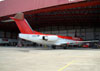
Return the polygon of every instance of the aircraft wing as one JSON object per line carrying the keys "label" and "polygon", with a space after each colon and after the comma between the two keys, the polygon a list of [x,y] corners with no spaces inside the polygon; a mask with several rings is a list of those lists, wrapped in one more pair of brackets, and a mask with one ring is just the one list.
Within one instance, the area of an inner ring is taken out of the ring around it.
{"label": "aircraft wing", "polygon": [[90,41],[79,41],[67,42],[60,42],[55,44],[58,45],[66,45],[64,44],[68,45],[66,44],[71,45],[79,45],[85,43],[90,43],[95,42],[99,42],[99,40],[92,40]]}
{"label": "aircraft wing", "polygon": [[89,43],[94,42],[99,42],[99,40],[92,40],[90,41],[76,41],[76,43],[88,43],[91,42]]}

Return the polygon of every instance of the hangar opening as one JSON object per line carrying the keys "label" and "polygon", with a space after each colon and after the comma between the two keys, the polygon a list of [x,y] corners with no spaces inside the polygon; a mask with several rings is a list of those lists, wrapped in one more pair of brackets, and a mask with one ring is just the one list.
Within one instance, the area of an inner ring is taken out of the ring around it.
{"label": "hangar opening", "polygon": [[[84,5],[83,7],[82,3],[78,3],[75,5],[79,5],[79,7],[71,8],[66,9],[68,8],[66,7],[65,9],[53,11],[51,8],[50,12],[44,12],[36,14],[26,15],[26,17],[32,26],[34,30],[35,29],[40,32],[42,32],[48,34],[54,34],[66,36],[71,36],[75,37],[73,36],[81,37],[85,40],[100,40],[100,27],[99,29],[100,25],[99,27],[100,19],[100,3],[99,5],[94,3],[95,4],[91,4],[92,2],[96,2],[94,1],[90,1],[86,2],[87,4],[87,6],[85,6],[85,1],[84,3],[83,1]],[[74,4],[71,4],[72,6],[68,5],[66,6],[72,7]],[[63,5],[62,9],[64,7]],[[44,10],[46,10],[45,8]]]}

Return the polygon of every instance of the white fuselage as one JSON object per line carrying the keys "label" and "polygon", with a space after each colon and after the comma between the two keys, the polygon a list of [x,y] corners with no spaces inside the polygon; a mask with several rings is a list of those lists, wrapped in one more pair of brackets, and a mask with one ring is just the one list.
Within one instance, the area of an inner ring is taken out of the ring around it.
{"label": "white fuselage", "polygon": [[20,38],[30,41],[40,44],[53,45],[61,45],[65,44],[70,43],[74,44],[75,42],[76,41],[72,40],[60,38],[56,35],[46,35],[32,34],[19,34],[19,38]]}

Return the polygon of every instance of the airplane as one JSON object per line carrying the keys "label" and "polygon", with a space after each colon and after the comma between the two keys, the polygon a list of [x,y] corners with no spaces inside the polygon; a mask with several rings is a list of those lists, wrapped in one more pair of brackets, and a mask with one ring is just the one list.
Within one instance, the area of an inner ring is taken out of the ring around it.
{"label": "airplane", "polygon": [[15,21],[20,31],[19,36],[19,38],[30,41],[40,44],[47,45],[52,45],[52,48],[55,49],[56,49],[56,46],[63,46],[64,49],[67,49],[68,48],[67,45],[77,45],[81,44],[85,42],[95,42],[93,41],[83,41],[83,39],[81,38],[75,37],[65,36],[57,35],[45,34],[38,32],[34,30],[32,30],[32,29],[27,21],[24,17],[24,13],[18,13],[13,17],[9,17]]}

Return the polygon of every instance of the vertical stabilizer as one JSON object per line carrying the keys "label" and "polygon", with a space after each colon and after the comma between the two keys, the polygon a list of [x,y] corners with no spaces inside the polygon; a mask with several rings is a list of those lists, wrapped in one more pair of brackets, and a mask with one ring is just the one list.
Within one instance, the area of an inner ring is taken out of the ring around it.
{"label": "vertical stabilizer", "polygon": [[26,20],[25,18],[24,20],[24,14],[22,13],[18,13],[14,16],[16,17],[11,17],[11,19],[13,19],[16,23],[21,33],[26,34],[35,34],[35,33],[31,28]]}

